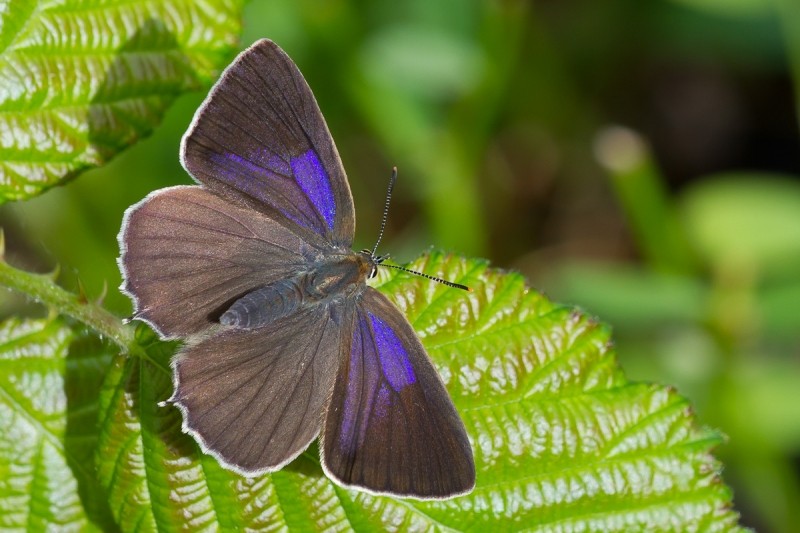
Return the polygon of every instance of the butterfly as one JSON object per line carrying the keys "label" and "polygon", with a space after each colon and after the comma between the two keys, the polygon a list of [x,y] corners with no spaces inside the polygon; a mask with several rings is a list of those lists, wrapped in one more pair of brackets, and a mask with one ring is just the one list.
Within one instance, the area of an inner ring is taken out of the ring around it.
{"label": "butterfly", "polygon": [[374,493],[422,499],[442,499],[470,492],[476,480],[472,452],[465,428],[436,370],[408,321],[389,299],[366,283],[384,259],[371,251],[352,252],[355,218],[351,191],[335,145],[312,92],[296,65],[276,44],[264,38],[241,53],[225,71],[202,104],[180,144],[181,163],[198,184],[158,189],[126,211],[119,236],[122,289],[134,302],[134,317],[150,324],[163,339],[183,339],[184,346],[172,361],[174,393],[166,402],[181,409],[184,430],[225,467],[247,476],[276,471],[293,460],[319,436],[322,469],[334,482]]}

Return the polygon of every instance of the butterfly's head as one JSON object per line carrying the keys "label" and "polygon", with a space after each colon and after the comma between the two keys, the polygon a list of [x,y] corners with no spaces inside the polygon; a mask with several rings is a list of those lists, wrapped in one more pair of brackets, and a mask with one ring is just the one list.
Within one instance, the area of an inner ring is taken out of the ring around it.
{"label": "butterfly's head", "polygon": [[[368,277],[370,279],[376,277],[378,266],[382,264],[385,260],[389,258],[388,254],[379,256],[375,254],[384,232],[388,215],[388,210],[392,193],[397,177],[397,167],[394,167],[387,192],[381,224],[378,238],[372,250],[366,249],[362,250],[359,255],[367,259],[371,268]],[[395,265],[387,264],[382,265],[416,275],[455,288],[457,288],[471,292],[471,289],[465,285],[451,282],[426,274]]]}
{"label": "butterfly's head", "polygon": [[358,254],[365,258],[369,266],[370,270],[367,276],[369,279],[374,278],[377,274],[378,266],[384,262],[385,260],[389,258],[388,254],[384,255],[376,256],[372,250],[368,249],[362,249]]}
{"label": "butterfly's head", "polygon": [[437,277],[396,265],[383,263],[390,257],[389,254],[377,256],[369,249],[363,249],[358,254],[367,262],[369,270],[367,277],[369,279],[374,278],[377,274],[378,267],[382,266],[395,269],[415,275],[455,288],[461,289],[469,292],[473,291],[468,286],[448,281]]}

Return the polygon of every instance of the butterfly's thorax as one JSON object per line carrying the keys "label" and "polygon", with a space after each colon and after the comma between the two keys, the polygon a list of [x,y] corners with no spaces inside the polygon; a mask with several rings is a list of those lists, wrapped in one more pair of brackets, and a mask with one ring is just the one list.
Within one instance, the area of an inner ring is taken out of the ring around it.
{"label": "butterfly's thorax", "polygon": [[351,296],[362,289],[365,281],[372,269],[371,258],[362,253],[350,253],[333,258],[327,258],[318,262],[309,271],[303,280],[306,285],[305,290],[307,297],[316,300],[321,300],[341,296]]}
{"label": "butterfly's thorax", "polygon": [[265,286],[255,288],[234,301],[220,317],[220,321],[223,325],[247,329],[252,329],[263,326],[294,312],[302,306],[312,306],[326,303],[338,299],[355,297],[365,286],[365,281],[374,270],[374,261],[369,254],[349,252],[338,255],[329,255],[315,260],[293,277],[281,280]]}

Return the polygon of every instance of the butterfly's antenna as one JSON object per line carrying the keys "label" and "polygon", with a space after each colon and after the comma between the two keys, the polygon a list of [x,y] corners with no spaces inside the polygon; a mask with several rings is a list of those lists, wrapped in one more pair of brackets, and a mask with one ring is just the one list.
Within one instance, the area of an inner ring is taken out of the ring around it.
{"label": "butterfly's antenna", "polygon": [[388,217],[388,212],[392,193],[397,177],[397,166],[393,168],[386,196],[385,204],[378,238],[370,254],[377,265],[392,268],[416,275],[445,285],[451,287],[467,291],[472,293],[472,289],[465,285],[452,282],[420,272],[409,269],[396,265],[392,265],[382,262],[389,257],[388,255],[376,256],[376,252],[379,244],[383,236]]}
{"label": "butterfly's antenna", "polygon": [[384,263],[380,263],[381,266],[386,267],[392,268],[416,275],[420,276],[427,279],[443,284],[450,287],[459,289],[464,290],[468,292],[473,292],[471,288],[465,285],[452,282],[436,277],[417,271],[405,268],[397,265],[393,265]]}
{"label": "butterfly's antenna", "polygon": [[371,252],[371,256],[375,257],[376,252],[383,235],[387,221],[390,202],[392,193],[397,177],[397,167],[395,166],[392,170],[392,175],[389,184],[386,196],[384,209],[378,238]]}

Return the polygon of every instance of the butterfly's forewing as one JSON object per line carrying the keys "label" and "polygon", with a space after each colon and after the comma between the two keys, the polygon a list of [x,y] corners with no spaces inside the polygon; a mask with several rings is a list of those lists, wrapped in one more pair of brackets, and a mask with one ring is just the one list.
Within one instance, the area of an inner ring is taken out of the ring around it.
{"label": "butterfly's forewing", "polygon": [[182,186],[158,190],[127,211],[119,237],[122,253],[119,261],[124,280],[122,289],[134,298],[136,317],[148,321],[165,337],[182,337],[203,331],[217,322],[219,315],[238,297],[258,286],[291,276],[306,262],[304,255],[311,248],[299,236],[260,213],[232,204],[219,196],[197,186]]}
{"label": "butterfly's forewing", "polygon": [[352,307],[320,305],[306,308],[256,330],[229,329],[183,349],[173,362],[175,377],[175,392],[170,401],[183,410],[185,431],[195,436],[203,449],[237,471],[251,475],[280,468],[302,452],[319,433],[322,413],[338,369],[342,335],[349,335],[341,322],[352,323]]}
{"label": "butterfly's forewing", "polygon": [[240,54],[224,73],[196,114],[193,123],[182,140],[181,159],[184,166],[200,183],[238,203],[267,214],[284,224],[289,225],[307,240],[350,248],[353,239],[355,220],[351,194],[342,165],[327,126],[308,85],[291,59],[271,41],[262,39]]}
{"label": "butterfly's forewing", "polygon": [[358,303],[350,353],[343,358],[325,421],[322,454],[325,471],[341,484],[358,486],[373,492],[428,499],[443,498],[467,492],[474,486],[475,472],[471,447],[463,424],[438,374],[408,322],[388,299],[372,288],[366,288]]}

